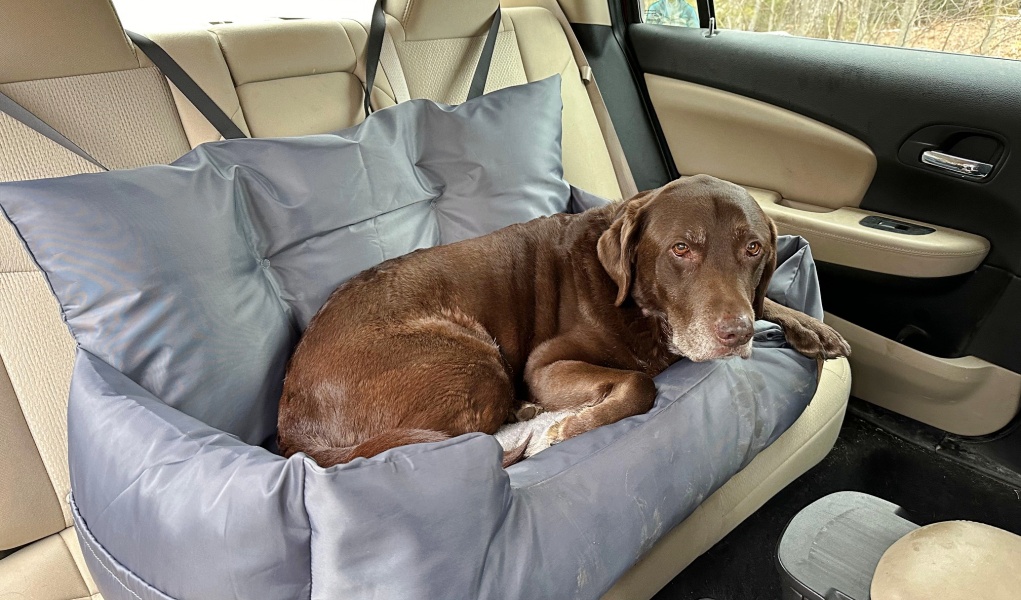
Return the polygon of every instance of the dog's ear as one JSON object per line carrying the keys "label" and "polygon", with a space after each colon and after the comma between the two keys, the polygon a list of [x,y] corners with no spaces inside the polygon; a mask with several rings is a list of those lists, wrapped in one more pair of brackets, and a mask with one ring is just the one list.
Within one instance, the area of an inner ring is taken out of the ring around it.
{"label": "dog's ear", "polygon": [[620,306],[626,299],[630,292],[635,254],[641,227],[641,219],[643,210],[651,198],[651,192],[643,192],[620,204],[614,214],[614,218],[608,229],[601,234],[597,246],[598,257],[603,267],[618,287],[618,294],[615,301],[615,306]]}
{"label": "dog's ear", "polygon": [[770,240],[765,246],[764,250],[767,254],[764,258],[764,266],[756,288],[753,303],[754,314],[756,319],[761,319],[763,315],[763,308],[767,290],[771,279],[775,271],[777,259],[776,251],[777,237],[777,229],[772,219],[766,216],[770,232]]}

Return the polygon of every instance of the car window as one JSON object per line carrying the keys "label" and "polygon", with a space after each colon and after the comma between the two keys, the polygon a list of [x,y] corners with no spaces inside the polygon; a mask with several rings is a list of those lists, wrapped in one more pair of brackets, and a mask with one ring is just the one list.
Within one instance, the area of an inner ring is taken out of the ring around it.
{"label": "car window", "polygon": [[[717,27],[748,31],[769,32],[816,38],[962,53],[1016,59],[1021,59],[1021,0],[715,0]],[[698,26],[697,7],[684,0],[640,0],[644,20],[649,23],[694,27]]]}
{"label": "car window", "polygon": [[246,22],[280,18],[354,18],[366,20],[371,13],[374,0],[141,0],[112,0],[124,28],[143,33],[201,28],[212,23]]}
{"label": "car window", "polygon": [[645,22],[655,24],[670,25],[686,27],[699,27],[699,20],[697,8],[694,2],[690,3],[684,0],[642,0],[642,14]]}

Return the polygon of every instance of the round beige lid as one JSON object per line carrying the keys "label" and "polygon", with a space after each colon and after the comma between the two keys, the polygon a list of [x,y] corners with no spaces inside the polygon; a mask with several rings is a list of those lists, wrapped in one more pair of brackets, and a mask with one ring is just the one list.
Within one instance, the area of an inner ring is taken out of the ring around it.
{"label": "round beige lid", "polygon": [[932,524],[912,531],[893,544],[881,558],[871,585],[871,600],[1013,600],[1021,597],[1021,536],[984,524],[965,521],[951,521]]}

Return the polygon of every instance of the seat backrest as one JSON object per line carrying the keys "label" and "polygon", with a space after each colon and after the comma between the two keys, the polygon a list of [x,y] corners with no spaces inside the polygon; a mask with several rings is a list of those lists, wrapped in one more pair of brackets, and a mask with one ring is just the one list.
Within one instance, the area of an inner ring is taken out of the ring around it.
{"label": "seat backrest", "polygon": [[[362,103],[364,68],[363,54],[367,35],[364,26],[353,20],[280,20],[255,23],[212,26],[209,30],[174,33],[154,33],[151,37],[179,63],[246,134],[256,137],[277,137],[327,133],[357,124],[364,117]],[[174,91],[191,145],[218,139],[219,135],[188,101]]]}
{"label": "seat backrest", "polygon": [[[621,193],[605,142],[564,30],[553,12],[539,6],[503,8],[501,26],[496,43],[486,87],[487,91],[538,80],[557,74],[562,76],[563,120],[563,157],[565,177],[569,182],[592,193],[611,198],[621,198]],[[456,0],[384,0],[384,9],[387,14],[387,26],[411,98],[425,98],[452,104],[463,102],[480,55],[491,18],[499,4],[498,0],[477,0],[469,3]]]}
{"label": "seat backrest", "polygon": [[[108,0],[33,0],[0,0],[0,90],[41,118],[110,168],[126,168],[175,160],[190,148],[164,77],[129,43]],[[6,219],[0,218],[0,483],[0,550],[17,547],[70,527],[66,408],[74,345],[47,284]],[[98,170],[87,162],[6,115],[0,113],[0,181],[60,176]]]}
{"label": "seat backrest", "polygon": [[[205,31],[151,35],[196,81],[245,132],[258,137],[266,137],[325,133],[355,124],[363,118],[360,99],[364,78],[364,58],[368,27],[356,21],[292,20],[254,24],[220,25]],[[389,0],[384,3],[392,46],[386,43],[372,93],[373,105],[378,108],[394,104],[401,95],[453,104],[464,102],[498,1],[418,0]],[[505,7],[485,91],[538,80],[560,73],[564,106],[563,151],[565,178],[572,184],[604,197],[621,198],[621,192],[600,127],[562,25],[545,4],[556,0],[531,0],[536,6]],[[192,146],[220,138],[218,134],[176,90],[175,95]],[[394,85],[402,87],[402,94],[394,94]],[[517,5],[530,0],[512,0]]]}

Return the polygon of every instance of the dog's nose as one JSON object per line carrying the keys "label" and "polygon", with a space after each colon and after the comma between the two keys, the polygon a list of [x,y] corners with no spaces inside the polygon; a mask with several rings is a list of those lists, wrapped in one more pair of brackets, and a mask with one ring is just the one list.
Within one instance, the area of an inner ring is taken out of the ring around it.
{"label": "dog's nose", "polygon": [[737,317],[730,316],[722,318],[717,322],[715,327],[717,336],[720,342],[725,346],[734,348],[746,344],[751,338],[754,332],[754,328],[752,320],[747,315],[735,316]]}

